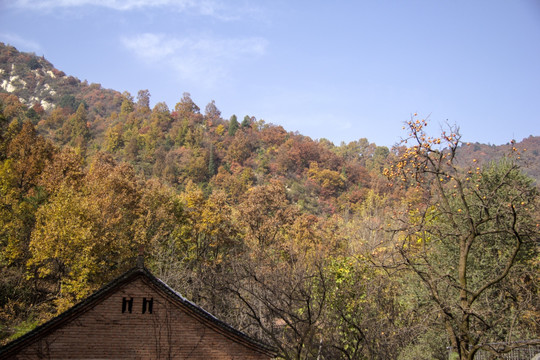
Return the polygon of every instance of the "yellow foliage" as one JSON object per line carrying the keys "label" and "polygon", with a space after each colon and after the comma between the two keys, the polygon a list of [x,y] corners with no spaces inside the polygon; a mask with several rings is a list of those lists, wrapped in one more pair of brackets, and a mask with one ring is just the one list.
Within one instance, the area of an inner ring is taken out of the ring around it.
{"label": "yellow foliage", "polygon": [[216,134],[219,134],[217,135],[222,136],[225,131],[225,126],[224,128],[223,124],[221,124],[217,126],[215,130]]}

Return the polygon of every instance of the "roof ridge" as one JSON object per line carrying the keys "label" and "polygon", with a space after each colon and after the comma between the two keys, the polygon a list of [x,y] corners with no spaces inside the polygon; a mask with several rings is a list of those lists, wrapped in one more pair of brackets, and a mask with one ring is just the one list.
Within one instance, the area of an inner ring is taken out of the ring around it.
{"label": "roof ridge", "polygon": [[67,310],[0,348],[0,356],[8,354],[19,349],[30,342],[36,337],[43,336],[53,331],[63,323],[83,312],[92,305],[104,298],[115,288],[134,279],[133,277],[142,276],[148,280],[148,281],[174,300],[178,301],[188,308],[195,315],[204,318],[222,330],[222,335],[239,340],[255,350],[273,356],[276,354],[276,349],[271,346],[253,338],[223,321],[201,307],[192,302],[154,275],[142,264],[138,262],[137,265],[114,279],[87,297]]}

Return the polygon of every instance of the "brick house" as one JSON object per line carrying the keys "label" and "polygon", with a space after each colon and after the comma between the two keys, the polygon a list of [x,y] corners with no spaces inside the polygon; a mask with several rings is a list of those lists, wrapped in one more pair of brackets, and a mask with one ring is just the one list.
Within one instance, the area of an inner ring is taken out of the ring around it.
{"label": "brick house", "polygon": [[205,359],[247,359],[252,360],[271,359],[275,356],[272,348],[253,339],[223,322],[183,297],[153,275],[143,266],[141,261],[138,266],[127,272],[70,309],[0,349],[0,359]]}

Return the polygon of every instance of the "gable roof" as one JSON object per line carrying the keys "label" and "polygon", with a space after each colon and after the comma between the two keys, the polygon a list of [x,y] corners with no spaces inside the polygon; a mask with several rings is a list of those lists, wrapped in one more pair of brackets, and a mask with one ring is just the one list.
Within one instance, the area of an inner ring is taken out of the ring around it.
{"label": "gable roof", "polygon": [[246,334],[234,328],[185,298],[162,281],[156,277],[138,261],[137,266],[118,277],[85,299],[64,312],[41,325],[31,331],[0,348],[0,358],[17,352],[29,345],[51,333],[63,325],[69,322],[93,307],[102,300],[112,294],[122,286],[140,278],[144,280],[157,291],[164,295],[166,298],[185,310],[191,315],[231,340],[241,344],[271,358],[275,357],[276,351],[274,348],[250,337]]}

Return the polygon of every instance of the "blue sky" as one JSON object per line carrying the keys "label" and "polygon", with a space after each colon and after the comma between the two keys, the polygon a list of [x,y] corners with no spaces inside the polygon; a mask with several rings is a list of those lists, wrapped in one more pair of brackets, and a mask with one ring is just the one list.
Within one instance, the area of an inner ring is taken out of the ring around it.
{"label": "blue sky", "polygon": [[445,121],[459,126],[465,140],[496,144],[540,134],[540,0],[534,0],[409,0],[334,1],[312,0],[26,0],[0,0],[0,40],[21,50],[43,55],[59,69],[81,79],[135,95],[140,88],[150,90],[152,104],[164,100],[171,110],[186,91],[202,109],[213,99],[224,117],[249,115],[317,139],[326,138],[337,144],[363,138],[380,145],[391,146],[405,136],[401,126],[415,112],[424,117],[430,115],[432,131],[436,132]]}

